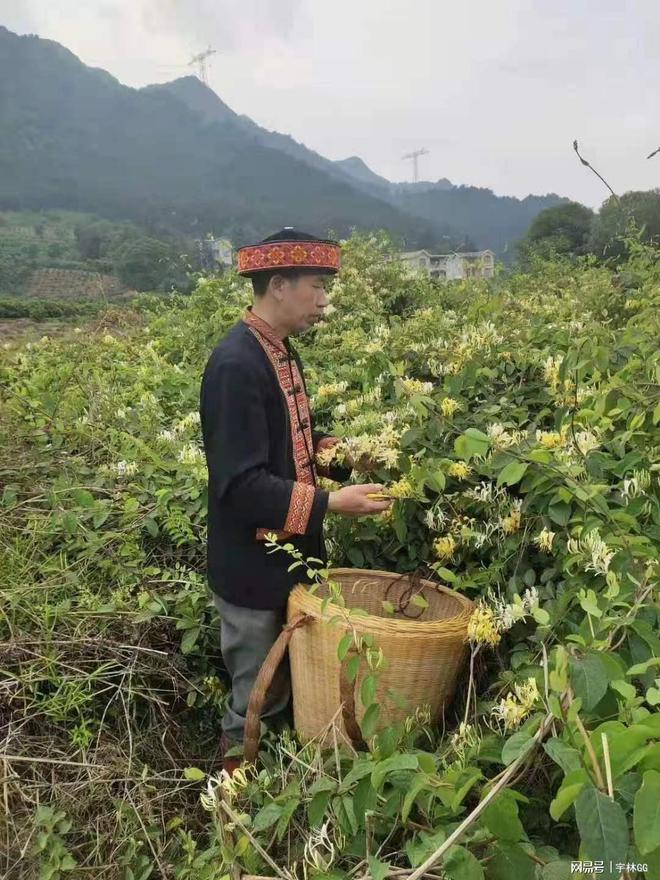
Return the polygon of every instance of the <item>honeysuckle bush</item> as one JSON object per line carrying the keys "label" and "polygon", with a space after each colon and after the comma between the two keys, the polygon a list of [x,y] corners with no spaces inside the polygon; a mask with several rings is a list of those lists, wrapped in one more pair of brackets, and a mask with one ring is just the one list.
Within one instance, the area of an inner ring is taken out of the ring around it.
{"label": "honeysuckle bush", "polygon": [[[99,323],[0,353],[2,415],[0,617],[3,680],[0,709],[7,764],[12,871],[22,851],[44,878],[101,869],[106,877],[223,877],[233,870],[298,877],[404,876],[440,850],[436,872],[453,880],[569,877],[572,860],[603,862],[603,876],[660,877],[660,643],[658,633],[658,554],[660,543],[660,257],[658,251],[631,240],[629,261],[615,271],[589,262],[544,264],[532,273],[440,284],[412,274],[396,260],[386,235],[348,239],[326,319],[295,342],[304,360],[315,424],[342,439],[322,460],[350,455],[361,464],[352,480],[384,483],[396,500],[387,515],[354,519],[328,516],[325,529],[332,564],[417,573],[467,594],[477,605],[469,628],[470,660],[458,697],[439,730],[421,708],[405,723],[381,728],[376,708],[364,715],[365,751],[300,746],[289,736],[265,739],[261,764],[230,780],[217,775],[217,730],[226,695],[218,670],[218,629],[204,581],[206,478],[197,411],[202,370],[211,349],[251,302],[251,287],[234,273],[200,280],[193,294],[169,300],[141,296],[131,308],[110,310]],[[364,667],[358,697],[369,710],[382,661],[376,643],[354,644]],[[50,760],[69,761],[53,775]]]}

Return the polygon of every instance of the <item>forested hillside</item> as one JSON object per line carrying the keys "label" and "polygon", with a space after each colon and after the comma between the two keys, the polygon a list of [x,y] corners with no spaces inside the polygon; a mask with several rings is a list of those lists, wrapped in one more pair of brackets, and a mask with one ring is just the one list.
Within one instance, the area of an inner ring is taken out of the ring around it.
{"label": "forested hillside", "polygon": [[533,197],[523,202],[469,187],[453,187],[447,180],[432,184],[381,184],[377,175],[357,174],[354,164],[329,161],[286,135],[267,131],[245,116],[237,114],[192,76],[169,84],[138,89],[126,87],[105,71],[85,66],[62,45],[33,36],[18,36],[0,26],[0,210],[64,209],[93,212],[109,218],[131,219],[166,232],[226,235],[236,244],[265,235],[285,224],[345,236],[355,229],[387,229],[405,250],[424,246],[435,251],[480,247],[502,251],[525,231],[535,213],[558,202],[558,196]]}

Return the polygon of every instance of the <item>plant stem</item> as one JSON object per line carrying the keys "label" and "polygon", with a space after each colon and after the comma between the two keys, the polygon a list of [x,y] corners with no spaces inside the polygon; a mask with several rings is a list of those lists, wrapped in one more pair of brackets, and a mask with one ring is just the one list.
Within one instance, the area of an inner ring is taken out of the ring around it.
{"label": "plant stem", "polygon": [[[439,848],[421,865],[413,872],[407,876],[407,880],[420,880],[429,868],[434,867],[451,846],[455,844],[465,832],[479,817],[488,805],[516,774],[520,766],[529,756],[529,751],[526,751],[513,761],[500,780],[488,793],[477,806],[463,821]],[[545,738],[555,718],[550,712],[544,719],[534,738],[534,745],[537,745]]]}

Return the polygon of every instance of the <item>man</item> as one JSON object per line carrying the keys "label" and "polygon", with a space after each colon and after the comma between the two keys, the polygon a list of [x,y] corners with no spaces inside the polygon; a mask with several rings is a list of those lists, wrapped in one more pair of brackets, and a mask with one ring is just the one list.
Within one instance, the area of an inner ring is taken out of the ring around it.
{"label": "man", "polygon": [[[313,458],[319,450],[339,441],[314,429],[300,358],[288,339],[305,331],[320,319],[328,301],[324,281],[340,268],[340,245],[288,228],[238,252],[238,272],[253,281],[254,302],[214,349],[204,371],[200,399],[200,414],[208,472],[208,582],[221,618],[221,652],[232,682],[232,696],[223,719],[221,744],[225,769],[232,773],[240,761],[225,755],[241,746],[249,695],[262,663],[285,622],[287,597],[294,584],[307,581],[303,567],[287,571],[293,560],[286,552],[268,553],[264,541],[269,531],[293,544],[305,556],[328,560],[321,527],[327,511],[352,516],[382,513],[392,502],[369,499],[366,494],[383,490],[378,484],[350,485],[331,492],[317,486],[317,473],[342,482],[350,477],[353,465],[317,467]],[[290,688],[289,669],[282,665],[261,716],[264,721],[280,727],[289,721]]]}

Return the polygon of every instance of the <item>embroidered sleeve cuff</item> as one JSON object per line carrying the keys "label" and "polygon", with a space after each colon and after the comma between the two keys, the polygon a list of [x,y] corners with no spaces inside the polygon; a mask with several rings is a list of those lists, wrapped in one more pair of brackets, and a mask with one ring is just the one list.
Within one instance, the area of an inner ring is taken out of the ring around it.
{"label": "embroidered sleeve cuff", "polygon": [[299,482],[295,482],[292,490],[287,518],[283,530],[296,534],[308,534],[321,530],[323,518],[327,509],[329,494],[326,490],[316,489],[314,486]]}

